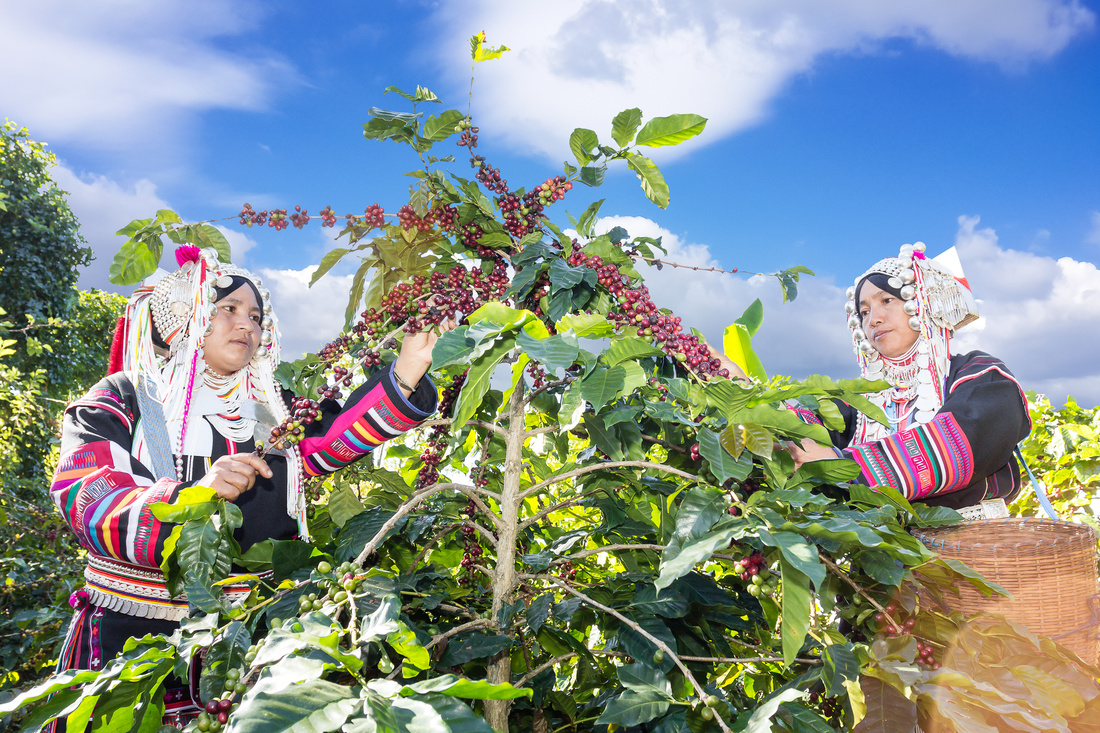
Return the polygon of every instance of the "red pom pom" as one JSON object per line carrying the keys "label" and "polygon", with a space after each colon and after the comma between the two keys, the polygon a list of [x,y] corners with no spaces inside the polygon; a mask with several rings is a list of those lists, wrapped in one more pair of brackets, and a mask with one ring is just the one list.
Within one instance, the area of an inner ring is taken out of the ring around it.
{"label": "red pom pom", "polygon": [[115,332],[113,336],[109,357],[108,369],[107,374],[110,375],[122,370],[123,366],[123,355],[127,323],[125,317],[119,317],[116,324]]}
{"label": "red pom pom", "polygon": [[175,252],[175,256],[177,263],[180,267],[184,266],[187,262],[198,262],[201,256],[200,249],[194,245],[180,245]]}

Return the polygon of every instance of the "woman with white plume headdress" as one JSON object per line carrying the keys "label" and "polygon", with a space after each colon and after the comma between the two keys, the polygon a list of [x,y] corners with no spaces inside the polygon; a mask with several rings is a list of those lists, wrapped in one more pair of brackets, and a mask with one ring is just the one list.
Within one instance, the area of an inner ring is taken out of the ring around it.
{"label": "woman with white plume headdress", "polygon": [[[839,405],[845,424],[844,431],[830,433],[835,447],[819,445],[810,440],[789,447],[797,464],[824,458],[848,457],[859,463],[864,483],[893,486],[909,499],[960,509],[966,517],[992,516],[996,500],[1012,500],[1019,492],[1022,480],[1012,452],[1031,430],[1024,391],[1003,362],[981,351],[952,356],[949,344],[954,333],[978,318],[976,303],[953,248],[934,260],[925,256],[925,244],[903,245],[898,256],[881,260],[859,277],[847,291],[846,318],[863,377],[888,382],[891,387],[869,397],[886,415],[888,424],[882,424],[845,405]],[[811,412],[799,410],[804,419],[820,422]]]}
{"label": "woman with white plume headdress", "polygon": [[[195,485],[209,487],[239,508],[244,522],[234,535],[243,552],[258,542],[308,537],[303,480],[335,471],[365,455],[378,445],[416,426],[436,410],[437,394],[427,375],[436,334],[429,332],[407,335],[395,362],[370,376],[340,404],[334,386],[320,402],[295,402],[301,440],[259,455],[256,438],[274,440],[272,428],[289,419],[293,396],[278,385],[273,374],[279,362],[279,333],[269,294],[257,276],[218,259],[217,252],[184,245],[175,253],[180,269],[136,290],[116,331],[109,376],[65,410],[60,461],[50,490],[53,500],[87,552],[86,585],[71,598],[75,613],[59,662],[59,669],[99,669],[122,649],[127,638],[171,633],[188,613],[188,598],[170,594],[160,567],[172,525],[157,519],[150,506],[175,499],[183,489]],[[198,714],[191,692],[183,683],[167,692],[165,722],[177,726]],[[223,590],[229,602],[248,594],[251,587],[230,577]]]}

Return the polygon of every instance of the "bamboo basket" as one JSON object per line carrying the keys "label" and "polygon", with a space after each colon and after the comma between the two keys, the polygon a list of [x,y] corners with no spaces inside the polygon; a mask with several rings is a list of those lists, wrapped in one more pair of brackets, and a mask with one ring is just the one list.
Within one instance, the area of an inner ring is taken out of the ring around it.
{"label": "bamboo basket", "polygon": [[971,615],[978,613],[998,614],[1025,626],[1033,633],[1051,638],[1074,652],[1089,665],[1098,663],[1098,646],[1100,595],[1097,564],[1097,540],[1095,530],[1087,525],[1037,518],[1007,518],[966,522],[953,526],[914,532],[924,544],[944,557],[961,561],[1012,594],[1012,600],[996,593],[988,598],[967,581],[959,584],[960,597],[946,592],[942,597],[949,610]]}

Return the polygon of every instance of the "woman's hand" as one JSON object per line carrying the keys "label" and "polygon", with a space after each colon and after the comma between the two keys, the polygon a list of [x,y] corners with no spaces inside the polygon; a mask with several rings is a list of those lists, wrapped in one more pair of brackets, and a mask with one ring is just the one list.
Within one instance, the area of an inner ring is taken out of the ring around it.
{"label": "woman's hand", "polygon": [[[398,358],[392,367],[403,381],[414,389],[421,379],[431,367],[433,347],[441,334],[454,329],[458,322],[453,318],[446,318],[439,323],[437,329],[430,328],[414,334],[406,334],[402,343]],[[413,391],[401,387],[402,392],[408,397]],[[437,305],[435,295],[428,302],[433,306]]]}
{"label": "woman's hand", "polygon": [[820,445],[811,439],[806,438],[801,441],[801,445],[792,441],[785,442],[785,445],[794,461],[796,470],[805,463],[813,461],[838,458],[832,447]]}
{"label": "woman's hand", "polygon": [[214,488],[220,498],[233,501],[254,486],[257,475],[272,479],[273,474],[271,468],[261,457],[254,453],[240,453],[221,457],[214,462],[197,484]]}
{"label": "woman's hand", "polygon": [[710,345],[709,343],[704,342],[710,352],[712,358],[717,358],[721,363],[721,368],[726,368],[729,372],[729,378],[751,381],[747,374],[733,361],[724,353]]}

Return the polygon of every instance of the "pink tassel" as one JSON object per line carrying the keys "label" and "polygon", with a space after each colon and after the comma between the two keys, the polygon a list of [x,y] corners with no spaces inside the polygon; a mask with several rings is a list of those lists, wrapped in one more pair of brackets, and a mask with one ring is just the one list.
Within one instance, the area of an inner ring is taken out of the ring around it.
{"label": "pink tassel", "polygon": [[175,256],[178,266],[182,266],[189,262],[196,262],[200,260],[201,256],[200,249],[194,245],[182,245],[177,247],[175,252]]}

